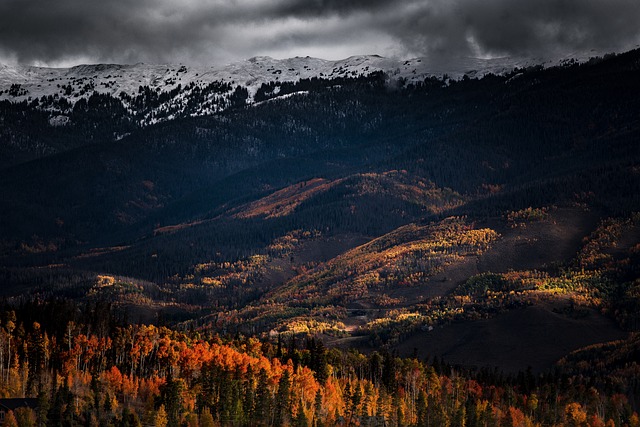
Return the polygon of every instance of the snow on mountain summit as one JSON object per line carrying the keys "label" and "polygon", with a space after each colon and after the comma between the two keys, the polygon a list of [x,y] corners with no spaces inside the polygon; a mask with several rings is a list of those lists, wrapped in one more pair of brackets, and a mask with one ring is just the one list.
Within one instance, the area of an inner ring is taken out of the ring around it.
{"label": "snow on mountain summit", "polygon": [[[266,56],[258,56],[221,67],[212,67],[177,65],[151,65],[140,63],[132,65],[104,64],[80,65],[69,68],[48,68],[29,66],[13,66],[0,65],[0,99],[19,101],[57,94],[61,96],[65,94],[64,86],[71,85],[73,94],[69,99],[72,103],[77,99],[88,96],[94,92],[118,95],[121,91],[135,96],[140,86],[148,86],[155,91],[158,87],[165,92],[180,85],[184,87],[192,83],[203,85],[218,81],[246,87],[252,92],[261,85],[273,81],[297,81],[301,79],[316,77],[324,78],[351,77],[368,74],[375,71],[381,71],[410,80],[420,80],[429,75],[441,75],[460,76],[469,70],[443,69],[419,58],[405,61],[396,60],[373,55],[364,55],[333,61],[309,57],[297,57],[279,60]],[[19,96],[9,94],[10,85],[20,85],[24,94]],[[475,64],[478,69],[487,68],[480,64]]]}
{"label": "snow on mountain summit", "polygon": [[[132,111],[137,108],[133,100],[141,94],[157,98],[164,93],[169,94],[151,111],[146,111],[140,121],[147,124],[176,117],[187,105],[193,105],[193,94],[198,96],[198,108],[189,110],[188,115],[199,115],[212,114],[227,107],[232,93],[238,86],[246,91],[247,102],[251,103],[262,85],[271,83],[294,82],[315,77],[324,79],[353,78],[381,71],[391,80],[402,80],[406,82],[422,81],[427,76],[441,76],[460,77],[465,74],[477,75],[489,72],[498,73],[511,70],[515,64],[509,60],[486,60],[468,59],[452,64],[431,64],[425,59],[396,60],[375,55],[361,55],[335,61],[309,57],[297,57],[279,60],[266,56],[259,56],[224,66],[152,65],[141,63],[131,65],[105,64],[80,65],[69,68],[48,68],[29,66],[0,66],[0,101],[5,100],[16,102],[39,100],[45,97],[48,103],[47,109],[56,110],[49,105],[65,99],[62,104],[73,106],[77,101],[91,97],[94,93],[110,95],[121,100],[126,107]],[[60,114],[65,112],[57,110],[51,113]]]}

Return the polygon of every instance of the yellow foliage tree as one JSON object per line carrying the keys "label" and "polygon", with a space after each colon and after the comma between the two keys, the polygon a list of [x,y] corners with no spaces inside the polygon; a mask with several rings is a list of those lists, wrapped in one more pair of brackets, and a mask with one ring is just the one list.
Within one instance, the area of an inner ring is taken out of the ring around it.
{"label": "yellow foliage tree", "polygon": [[208,408],[204,408],[200,416],[199,423],[199,427],[213,427],[215,426],[212,414]]}
{"label": "yellow foliage tree", "polygon": [[154,420],[154,426],[157,427],[167,427],[168,421],[168,419],[166,411],[164,405],[161,405],[157,412],[157,413]]}
{"label": "yellow foliage tree", "polygon": [[578,403],[574,402],[569,404],[565,406],[565,417],[567,426],[576,427],[581,427],[587,425],[587,414],[585,409]]}

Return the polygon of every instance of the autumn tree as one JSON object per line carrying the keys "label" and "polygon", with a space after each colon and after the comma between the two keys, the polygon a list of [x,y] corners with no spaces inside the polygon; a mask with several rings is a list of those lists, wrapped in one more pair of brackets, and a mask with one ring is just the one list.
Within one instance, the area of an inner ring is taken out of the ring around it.
{"label": "autumn tree", "polygon": [[31,408],[23,407],[15,409],[15,415],[17,423],[20,427],[34,427],[37,425],[37,421],[35,412]]}
{"label": "autumn tree", "polygon": [[157,427],[167,427],[168,423],[168,418],[165,409],[164,405],[160,405],[160,406],[156,414],[154,421],[154,426]]}
{"label": "autumn tree", "polygon": [[48,358],[48,338],[46,333],[42,330],[41,325],[37,322],[33,322],[32,330],[27,341],[27,352],[29,372],[27,387],[29,394],[39,391],[42,385],[39,381],[43,378],[42,374],[46,366]]}
{"label": "autumn tree", "polygon": [[419,394],[416,406],[417,418],[417,427],[426,427],[428,422],[427,396],[424,390],[421,390]]}
{"label": "autumn tree", "polygon": [[587,422],[587,414],[584,408],[579,403],[573,402],[566,405],[564,410],[565,415],[566,425],[569,427],[582,427],[586,426]]}
{"label": "autumn tree", "polygon": [[13,411],[8,411],[5,415],[5,417],[4,421],[2,425],[4,427],[18,427],[18,423]]}
{"label": "autumn tree", "polygon": [[199,421],[199,427],[214,427],[214,422],[213,417],[209,409],[208,408],[204,408],[200,416]]}

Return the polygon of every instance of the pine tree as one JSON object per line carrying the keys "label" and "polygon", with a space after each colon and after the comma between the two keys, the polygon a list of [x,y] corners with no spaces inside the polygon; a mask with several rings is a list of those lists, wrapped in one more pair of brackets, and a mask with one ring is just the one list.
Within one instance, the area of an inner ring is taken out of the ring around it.
{"label": "pine tree", "polygon": [[450,427],[450,421],[445,409],[439,400],[429,395],[427,409],[427,427]]}
{"label": "pine tree", "polygon": [[279,382],[276,396],[275,407],[275,415],[274,424],[277,426],[287,425],[291,418],[291,393],[290,388],[291,386],[289,370],[284,370]]}
{"label": "pine tree", "polygon": [[108,391],[105,395],[104,404],[103,403],[104,410],[107,415],[111,415],[113,411],[113,403],[110,395]]}
{"label": "pine tree", "polygon": [[460,405],[456,410],[451,420],[451,426],[454,427],[465,427],[466,425],[466,409],[464,405]]}
{"label": "pine tree", "polygon": [[47,424],[47,414],[49,410],[49,400],[46,391],[40,391],[37,397],[38,401],[36,414],[37,422],[38,427],[45,427]]}
{"label": "pine tree", "polygon": [[[61,426],[65,401],[60,387],[56,390],[54,390],[53,397],[53,403],[50,407],[46,417],[47,420],[46,423],[47,426]],[[42,420],[38,421],[42,423]]]}
{"label": "pine tree", "polygon": [[353,392],[349,382],[345,387],[344,398],[346,409],[347,425],[351,425],[352,420],[357,417],[358,412],[358,408],[361,402],[362,397],[362,393],[359,384],[356,383],[355,382]]}
{"label": "pine tree", "polygon": [[136,413],[132,411],[126,406],[123,410],[120,423],[119,425],[122,427],[141,427],[141,423]]}
{"label": "pine tree", "polygon": [[308,419],[303,409],[301,404],[296,415],[295,424],[296,427],[309,427],[309,424]]}
{"label": "pine tree", "polygon": [[167,378],[166,383],[160,388],[161,396],[161,400],[165,407],[168,423],[171,425],[179,425],[183,409],[182,396],[183,382],[179,379],[174,379],[171,373]]}
{"label": "pine tree", "polygon": [[214,367],[210,365],[205,365],[202,367],[200,380],[201,390],[197,397],[197,407],[201,410],[208,408],[212,411],[216,403],[217,382],[214,376]]}
{"label": "pine tree", "polygon": [[256,396],[255,415],[253,421],[259,424],[266,424],[270,426],[272,406],[272,397],[268,387],[268,379],[266,370],[264,368],[260,370],[258,377],[258,382],[256,388]]}
{"label": "pine tree", "polygon": [[326,352],[323,342],[319,339],[311,338],[309,343],[310,355],[310,368],[312,369],[317,380],[321,385],[325,384],[328,377],[329,371]]}
{"label": "pine tree", "polygon": [[254,419],[255,410],[256,402],[256,387],[254,374],[253,369],[249,366],[245,375],[246,379],[244,383],[244,390],[242,406],[243,406],[245,419],[250,420]]}
{"label": "pine tree", "polygon": [[230,412],[230,419],[234,423],[242,424],[244,417],[243,398],[239,383],[236,379],[233,383],[232,392],[231,399],[232,397]]}
{"label": "pine tree", "polygon": [[33,332],[29,335],[27,348],[28,350],[27,354],[29,373],[27,387],[29,394],[34,393],[41,389],[41,385],[42,373],[46,367],[47,353],[47,343],[48,339],[41,329],[41,325],[37,322],[33,322]]}

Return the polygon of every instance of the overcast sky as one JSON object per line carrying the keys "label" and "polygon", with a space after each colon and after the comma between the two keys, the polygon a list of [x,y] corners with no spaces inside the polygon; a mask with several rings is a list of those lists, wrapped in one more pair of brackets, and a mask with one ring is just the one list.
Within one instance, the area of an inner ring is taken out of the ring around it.
{"label": "overcast sky", "polygon": [[329,59],[339,59],[358,54],[375,54],[402,58],[424,56],[432,58],[509,56],[544,58],[594,50],[599,52],[620,51],[635,47],[640,43],[640,0],[0,0],[0,62],[56,66],[103,62],[126,63],[146,62],[153,63],[221,64],[260,55],[282,58],[307,55]]}

